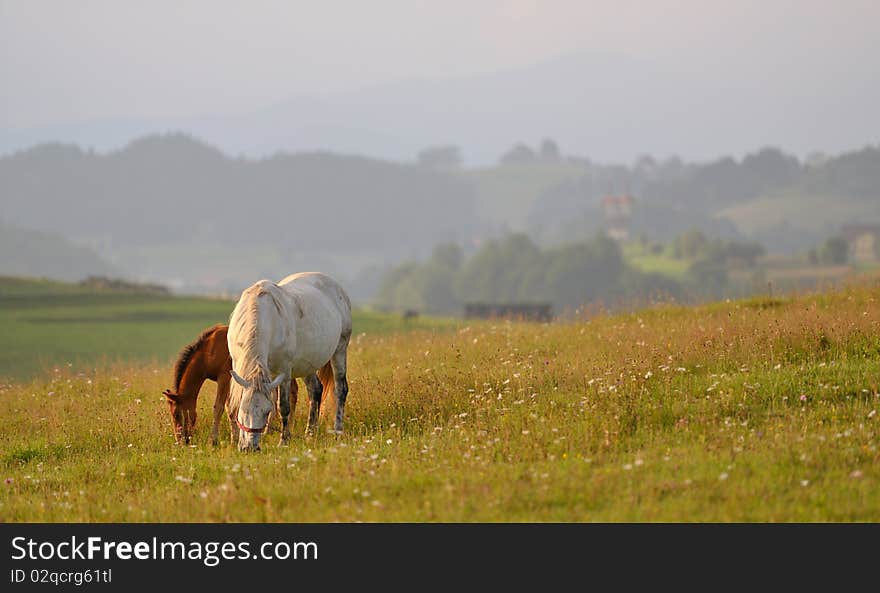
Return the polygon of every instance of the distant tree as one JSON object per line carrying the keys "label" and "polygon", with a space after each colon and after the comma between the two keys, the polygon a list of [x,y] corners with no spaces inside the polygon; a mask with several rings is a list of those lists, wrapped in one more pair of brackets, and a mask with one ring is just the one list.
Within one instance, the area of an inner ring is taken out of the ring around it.
{"label": "distant tree", "polygon": [[513,147],[501,156],[500,161],[503,164],[517,164],[535,162],[537,157],[533,149],[522,143],[518,143]]}
{"label": "distant tree", "polygon": [[651,175],[658,169],[658,162],[650,155],[645,154],[640,156],[637,160],[634,166],[635,172],[644,175]]}
{"label": "distant tree", "polygon": [[380,284],[375,301],[379,308],[387,310],[402,310],[406,309],[423,310],[423,303],[415,288],[414,278],[419,269],[419,264],[415,262],[406,262],[386,272]]}
{"label": "distant tree", "polygon": [[766,253],[764,246],[756,242],[751,242],[731,241],[723,245],[723,255],[725,260],[736,259],[741,260],[749,266],[754,266],[758,258]]}
{"label": "distant tree", "polygon": [[530,287],[524,278],[531,277],[531,269],[542,264],[542,252],[526,234],[511,234],[503,239],[490,241],[483,245],[467,262],[458,278],[457,291],[462,301],[512,302],[522,298],[524,290]]}
{"label": "distant tree", "polygon": [[801,173],[801,165],[795,157],[785,154],[777,148],[767,147],[755,153],[747,155],[743,160],[741,166],[743,176],[751,186],[752,193],[757,193],[790,183]]}
{"label": "distant tree", "polygon": [[558,312],[572,311],[584,304],[599,301],[614,305],[624,302],[643,301],[658,296],[678,296],[681,292],[679,282],[654,274],[646,274],[627,266],[618,242],[599,235],[588,241],[573,243],[543,251],[525,234],[512,233],[505,238],[486,241],[466,262],[459,247],[450,244],[438,245],[426,263],[405,263],[385,273],[375,305],[385,309],[412,310],[432,313],[453,314],[460,312],[462,304],[469,302],[507,303],[550,301]]}
{"label": "distant tree", "polygon": [[617,242],[601,234],[589,242],[572,244],[550,251],[547,255],[546,277],[545,281],[547,292],[551,297],[557,310],[575,309],[586,303],[598,300],[606,300],[619,295],[618,284],[625,267],[621,250]]}
{"label": "distant tree", "polygon": [[444,266],[451,270],[456,271],[461,267],[464,257],[462,249],[460,246],[454,243],[443,243],[434,247],[430,261],[435,264]]}
{"label": "distant tree", "polygon": [[435,146],[426,148],[418,153],[418,163],[422,166],[440,169],[453,169],[461,166],[462,159],[459,147],[451,145],[445,146]]}
{"label": "distant tree", "polygon": [[819,259],[822,263],[834,265],[841,265],[846,263],[848,259],[849,245],[843,237],[835,236],[826,240],[820,248],[818,253]]}
{"label": "distant tree", "polygon": [[703,254],[709,244],[708,238],[699,230],[693,229],[681,234],[675,238],[673,245],[673,253],[674,257],[679,259],[686,258],[695,258]]}
{"label": "distant tree", "polygon": [[540,158],[545,161],[557,161],[561,159],[560,149],[555,141],[549,138],[545,138],[542,142],[540,148]]}

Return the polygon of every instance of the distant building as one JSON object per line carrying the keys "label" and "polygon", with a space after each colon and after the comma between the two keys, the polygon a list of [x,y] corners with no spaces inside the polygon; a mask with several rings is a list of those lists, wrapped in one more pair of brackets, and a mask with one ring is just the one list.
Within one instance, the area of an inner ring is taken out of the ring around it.
{"label": "distant building", "polygon": [[878,248],[880,248],[880,225],[862,224],[844,225],[841,229],[841,236],[847,241],[849,248],[849,261],[855,263],[866,263],[878,261]]}
{"label": "distant building", "polygon": [[618,241],[626,241],[629,237],[632,208],[634,200],[630,195],[610,196],[610,195],[603,198],[601,202],[605,221],[605,229],[608,236]]}

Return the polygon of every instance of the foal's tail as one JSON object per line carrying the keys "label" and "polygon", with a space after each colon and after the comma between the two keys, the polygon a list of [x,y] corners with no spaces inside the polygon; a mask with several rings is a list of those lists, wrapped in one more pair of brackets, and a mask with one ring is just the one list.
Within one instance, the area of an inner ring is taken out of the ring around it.
{"label": "foal's tail", "polygon": [[328,400],[334,396],[334,374],[329,360],[322,368],[318,370],[317,375],[323,387],[321,402],[321,408],[324,409],[328,404]]}

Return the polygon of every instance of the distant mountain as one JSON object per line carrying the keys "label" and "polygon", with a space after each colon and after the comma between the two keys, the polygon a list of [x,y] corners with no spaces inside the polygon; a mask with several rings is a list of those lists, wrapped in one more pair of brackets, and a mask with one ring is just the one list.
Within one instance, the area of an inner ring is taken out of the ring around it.
{"label": "distant mountain", "polygon": [[635,59],[619,54],[576,53],[525,67],[483,75],[441,80],[406,80],[343,93],[295,97],[254,113],[212,117],[105,120],[36,128],[0,130],[0,153],[10,153],[42,142],[63,141],[102,151],[120,148],[139,135],[176,130],[188,132],[233,155],[267,156],[281,150],[293,152],[321,150],[398,161],[413,161],[418,150],[433,144],[457,144],[469,166],[491,164],[516,141],[536,142],[547,135],[556,139],[567,154],[583,155],[598,161],[633,162],[639,154],[678,155],[705,161],[723,154],[742,154],[758,145],[781,145],[803,157],[812,150],[835,152],[880,141],[880,125],[874,116],[880,97],[880,60],[865,60],[852,68],[841,68],[832,55],[802,55],[796,63],[768,62],[747,70]]}
{"label": "distant mountain", "polygon": [[358,273],[363,266],[417,256],[441,241],[466,241],[482,224],[476,214],[473,187],[458,175],[417,166],[323,153],[281,154],[262,160],[232,159],[212,147],[182,134],[142,137],[122,150],[103,155],[60,144],[47,144],[0,159],[0,217],[21,226],[62,234],[81,244],[89,245],[135,278],[180,287],[191,283],[239,288],[262,277],[276,277],[317,263],[346,275]]}
{"label": "distant mountain", "polygon": [[[758,239],[772,251],[810,248],[851,221],[880,222],[880,148],[873,147],[802,161],[776,148],[764,148],[740,158],[726,157],[699,163],[645,156],[633,165],[606,165],[525,146],[509,152],[504,164],[479,168],[439,168],[327,153],[279,153],[264,159],[233,158],[212,146],[184,134],[148,135],[106,155],[55,142],[0,158],[0,221],[49,234],[33,243],[57,245],[59,263],[66,257],[99,257],[132,280],[159,283],[178,290],[233,293],[260,278],[280,278],[293,271],[323,270],[345,281],[355,299],[367,300],[375,289],[379,272],[404,260],[425,258],[438,243],[455,242],[470,251],[486,240],[513,231],[525,231],[545,246],[587,240],[605,226],[601,198],[610,194],[633,194],[631,236],[665,241],[692,227],[718,237]],[[85,266],[60,265],[77,280]],[[12,264],[21,249],[10,247],[4,253]],[[62,236],[87,250],[78,253]],[[87,273],[114,275],[96,268]]]}
{"label": "distant mountain", "polygon": [[82,280],[90,276],[99,276],[120,277],[120,272],[101,258],[93,250],[75,245],[59,234],[24,229],[8,224],[0,223],[0,276],[17,276],[43,278],[55,280],[76,281]]}

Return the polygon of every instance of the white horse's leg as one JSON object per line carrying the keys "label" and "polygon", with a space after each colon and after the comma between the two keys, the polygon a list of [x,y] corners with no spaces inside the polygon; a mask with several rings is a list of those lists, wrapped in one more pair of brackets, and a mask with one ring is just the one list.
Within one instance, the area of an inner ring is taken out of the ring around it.
{"label": "white horse's leg", "polygon": [[348,392],[347,373],[347,349],[350,336],[346,336],[340,342],[339,346],[331,359],[331,366],[333,371],[334,389],[334,393],[337,403],[334,430],[335,434],[341,434],[343,430],[344,408]]}
{"label": "white horse's leg", "polygon": [[305,377],[305,381],[309,395],[310,401],[310,405],[308,423],[306,433],[308,435],[314,435],[318,422],[323,388],[322,384],[318,378],[317,374],[313,373]]}
{"label": "white horse's leg", "polygon": [[289,443],[290,438],[289,419],[291,412],[290,391],[291,381],[296,381],[288,374],[283,382],[279,385],[279,405],[282,427],[280,441],[280,445],[285,446]]}

